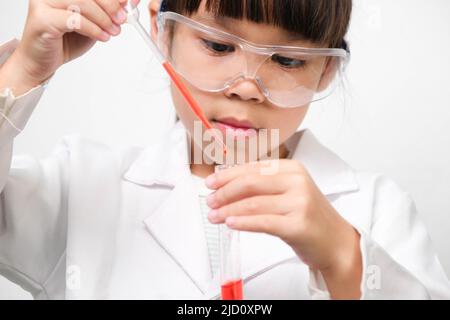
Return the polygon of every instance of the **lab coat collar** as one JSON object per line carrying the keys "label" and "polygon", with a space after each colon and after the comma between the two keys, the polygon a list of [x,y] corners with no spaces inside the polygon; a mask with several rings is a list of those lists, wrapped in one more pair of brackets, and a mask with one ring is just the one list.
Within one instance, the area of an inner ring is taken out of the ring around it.
{"label": "lab coat collar", "polygon": [[174,187],[180,179],[185,178],[190,175],[189,155],[187,134],[182,124],[179,120],[163,137],[156,145],[145,148],[125,173],[123,177],[127,180],[134,183],[145,186],[159,185],[169,187]]}
{"label": "lab coat collar", "polygon": [[[187,134],[182,123],[178,122],[164,139],[155,146],[144,149],[123,176],[125,180],[142,187],[138,192],[138,201],[145,217],[143,223],[152,236],[183,270],[201,292],[203,297],[209,299],[218,297],[220,293],[218,274],[213,279],[209,265],[208,250],[198,198],[190,171]],[[344,162],[318,142],[310,131],[306,130],[295,134],[287,143],[293,158],[302,162],[321,190],[326,195],[357,190],[358,186],[352,171]],[[298,258],[290,247],[278,238],[264,234],[241,233],[242,274],[244,283],[287,260]],[[171,192],[160,200],[155,210],[147,213],[148,208],[154,207],[155,198],[149,196],[156,188],[168,188]],[[306,265],[301,264],[305,269],[307,273]]]}
{"label": "lab coat collar", "polygon": [[357,191],[359,190],[359,186],[357,182],[355,173],[349,165],[333,152],[319,142],[319,141],[308,128],[295,134],[285,143],[291,152],[290,158],[297,160],[303,165],[311,176],[318,187],[325,196]]}

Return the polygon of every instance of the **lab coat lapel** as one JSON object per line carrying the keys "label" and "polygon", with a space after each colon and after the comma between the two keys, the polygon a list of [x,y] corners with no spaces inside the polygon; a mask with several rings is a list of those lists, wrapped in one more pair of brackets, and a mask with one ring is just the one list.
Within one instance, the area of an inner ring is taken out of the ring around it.
{"label": "lab coat lapel", "polygon": [[199,289],[203,294],[211,278],[207,249],[207,246],[201,219],[197,196],[189,181],[184,180],[177,183],[169,195],[153,213],[144,220],[145,225],[154,238],[176,262]]}
{"label": "lab coat lapel", "polygon": [[[182,125],[179,121],[163,140],[155,146],[147,149],[142,154],[131,166],[124,176],[125,179],[145,188],[168,188],[168,195],[164,197],[154,210],[143,221],[147,229],[155,240],[180,267],[203,294],[206,289],[211,277],[208,257],[207,246],[203,228],[198,200],[190,173],[190,168],[188,160],[187,139],[186,133]],[[147,210],[144,204],[140,210]],[[147,209],[155,205],[149,203]],[[145,204],[144,198],[141,202]],[[146,197],[144,192],[142,197]]]}

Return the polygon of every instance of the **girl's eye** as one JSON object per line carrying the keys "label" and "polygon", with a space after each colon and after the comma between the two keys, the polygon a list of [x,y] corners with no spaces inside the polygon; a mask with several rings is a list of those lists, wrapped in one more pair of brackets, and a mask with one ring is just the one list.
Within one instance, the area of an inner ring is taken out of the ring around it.
{"label": "girl's eye", "polygon": [[305,60],[301,60],[285,57],[278,55],[273,55],[271,60],[277,63],[283,67],[288,68],[294,69],[296,68],[300,68],[305,66],[306,62]]}
{"label": "girl's eye", "polygon": [[221,54],[234,52],[235,50],[234,46],[232,46],[215,42],[204,39],[202,39],[202,41],[209,51],[210,50],[214,52],[214,53]]}

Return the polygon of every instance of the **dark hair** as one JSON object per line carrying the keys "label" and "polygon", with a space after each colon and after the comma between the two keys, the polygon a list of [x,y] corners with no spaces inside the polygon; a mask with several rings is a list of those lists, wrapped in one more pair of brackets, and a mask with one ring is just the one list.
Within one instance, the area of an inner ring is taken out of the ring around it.
{"label": "dark hair", "polygon": [[[206,0],[206,10],[218,17],[220,16],[238,19],[245,19],[253,22],[270,24],[281,28],[289,32],[297,34],[301,37],[316,43],[324,44],[330,47],[345,47],[346,45],[344,38],[348,30],[351,17],[352,7],[352,0]],[[166,10],[189,16],[198,11],[202,0],[164,0],[164,6]]]}

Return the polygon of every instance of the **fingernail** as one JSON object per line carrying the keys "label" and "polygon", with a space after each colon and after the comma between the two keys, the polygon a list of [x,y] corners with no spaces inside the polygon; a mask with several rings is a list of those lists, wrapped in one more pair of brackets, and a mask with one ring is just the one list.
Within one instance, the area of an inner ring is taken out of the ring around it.
{"label": "fingernail", "polygon": [[219,217],[219,215],[218,210],[213,210],[209,212],[208,217],[211,222],[216,222]]}
{"label": "fingernail", "polygon": [[215,174],[211,174],[213,175],[208,176],[205,181],[207,187],[209,188],[213,188],[216,181],[216,177]]}
{"label": "fingernail", "polygon": [[215,209],[217,206],[217,202],[215,198],[215,193],[211,193],[213,194],[208,195],[206,199],[206,202],[209,207],[213,209]]}
{"label": "fingernail", "polygon": [[120,24],[121,23],[122,23],[126,20],[127,16],[127,15],[124,9],[120,9],[115,15],[114,18],[116,22]]}
{"label": "fingernail", "polygon": [[228,217],[225,222],[227,226],[231,228],[235,225],[236,219],[235,217]]}
{"label": "fingernail", "polygon": [[108,28],[108,32],[112,35],[114,35],[114,36],[119,34],[121,30],[120,27],[115,24],[113,24]]}
{"label": "fingernail", "polygon": [[100,36],[100,39],[103,41],[108,41],[110,38],[110,34],[104,31],[103,31]]}

